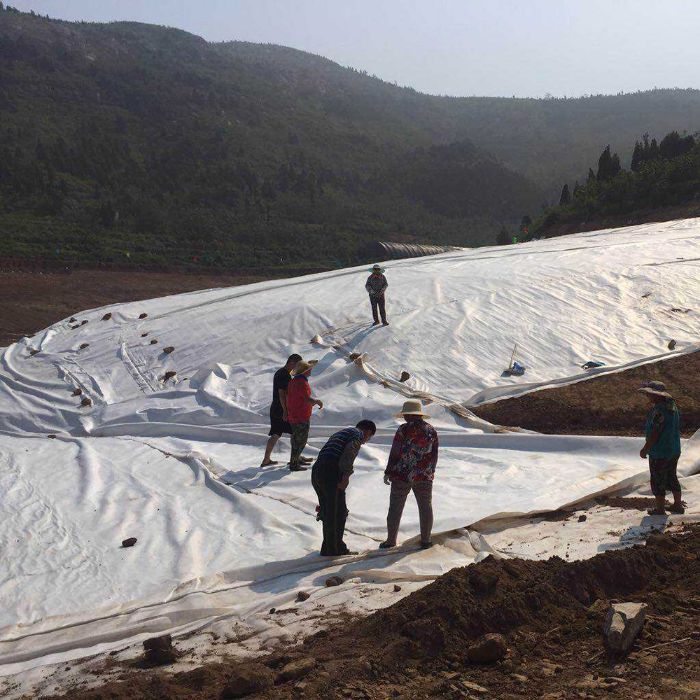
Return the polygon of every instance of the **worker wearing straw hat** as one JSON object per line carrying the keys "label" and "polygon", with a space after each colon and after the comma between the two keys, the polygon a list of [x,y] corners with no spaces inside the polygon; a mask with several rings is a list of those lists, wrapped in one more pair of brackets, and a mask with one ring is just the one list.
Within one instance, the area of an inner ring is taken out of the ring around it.
{"label": "worker wearing straw hat", "polygon": [[376,264],[371,268],[365,287],[369,295],[372,311],[374,321],[373,325],[379,325],[379,315],[380,313],[383,325],[389,325],[386,316],[385,292],[388,286],[387,278],[383,274],[385,270],[380,265]]}
{"label": "worker wearing straw hat", "polygon": [[666,491],[672,491],[675,503],[668,509],[673,513],[680,514],[684,513],[680,483],[677,476],[677,466],[681,451],[680,426],[680,414],[675,402],[663,383],[659,381],[649,381],[638,390],[647,396],[652,406],[648,414],[645,429],[646,441],[639,454],[642,459],[649,458],[650,478],[651,489],[656,501],[656,506],[648,511],[650,515],[665,515],[665,499]]}
{"label": "worker wearing straw hat", "polygon": [[291,453],[289,467],[291,471],[303,471],[308,468],[302,465],[302,452],[307,443],[313,406],[315,405],[322,409],[323,405],[322,401],[313,397],[308,379],[317,361],[302,361],[298,362],[292,373],[293,377],[288,385],[286,401],[288,421],[291,429]]}
{"label": "worker wearing straw hat", "polygon": [[432,546],[431,535],[433,522],[432,495],[433,479],[438,457],[438,438],[436,429],[424,420],[426,416],[419,400],[407,400],[397,417],[402,417],[405,423],[398,428],[395,435],[384,476],[384,482],[391,485],[389,510],[387,517],[387,539],[380,544],[380,548],[387,549],[396,546],[401,518],[408,494],[413,491],[418,506],[420,523],[421,547],[426,548]]}

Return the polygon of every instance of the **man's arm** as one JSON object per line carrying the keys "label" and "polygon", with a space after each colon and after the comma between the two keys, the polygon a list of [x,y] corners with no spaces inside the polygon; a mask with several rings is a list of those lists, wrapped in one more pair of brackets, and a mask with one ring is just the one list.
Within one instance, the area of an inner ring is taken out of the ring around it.
{"label": "man's arm", "polygon": [[653,421],[653,428],[651,433],[647,439],[640,453],[641,459],[646,459],[650,450],[657,442],[663,430],[664,422],[665,420],[663,414],[659,413],[654,414]]}
{"label": "man's arm", "polygon": [[338,462],[341,479],[338,485],[338,490],[345,490],[349,482],[349,479],[354,470],[353,465],[362,444],[361,439],[357,438],[346,445],[340,457]]}
{"label": "man's arm", "polygon": [[287,412],[287,405],[286,401],[287,397],[287,391],[283,389],[279,389],[278,392],[279,399],[283,410],[283,420],[286,420]]}

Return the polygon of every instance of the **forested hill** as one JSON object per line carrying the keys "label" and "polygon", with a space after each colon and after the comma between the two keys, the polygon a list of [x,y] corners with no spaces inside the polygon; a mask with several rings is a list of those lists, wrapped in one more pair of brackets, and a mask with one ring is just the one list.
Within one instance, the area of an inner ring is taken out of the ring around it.
{"label": "forested hill", "polygon": [[669,91],[576,100],[527,100],[432,97],[390,84],[316,56],[283,47],[239,42],[212,44],[180,30],[133,23],[91,24],[56,21],[4,9],[0,13],[0,256],[50,259],[59,262],[271,267],[346,264],[357,260],[361,244],[374,238],[469,245],[492,243],[500,226],[538,212],[560,182],[585,167],[605,143],[629,142],[651,128],[696,128],[700,120],[700,92]]}

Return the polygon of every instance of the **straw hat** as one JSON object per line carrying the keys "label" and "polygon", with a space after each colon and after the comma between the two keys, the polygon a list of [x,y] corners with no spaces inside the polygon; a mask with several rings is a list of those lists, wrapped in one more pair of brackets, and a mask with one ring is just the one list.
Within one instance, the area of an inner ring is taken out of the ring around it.
{"label": "straw hat", "polygon": [[422,409],[423,409],[422,404],[420,400],[408,400],[404,402],[402,409],[395,417],[402,417],[406,415],[415,415],[425,417],[429,414],[424,413]]}
{"label": "straw hat", "polygon": [[370,272],[375,273],[375,272],[384,273],[386,268],[382,268],[379,264],[375,264],[370,270]]}
{"label": "straw hat", "polygon": [[640,387],[638,391],[648,394],[661,397],[670,399],[672,398],[671,394],[667,391],[664,383],[659,381],[650,381]]}
{"label": "straw hat", "polygon": [[296,376],[305,373],[313,368],[317,363],[318,365],[318,360],[310,360],[308,361],[300,360],[292,371],[292,375]]}

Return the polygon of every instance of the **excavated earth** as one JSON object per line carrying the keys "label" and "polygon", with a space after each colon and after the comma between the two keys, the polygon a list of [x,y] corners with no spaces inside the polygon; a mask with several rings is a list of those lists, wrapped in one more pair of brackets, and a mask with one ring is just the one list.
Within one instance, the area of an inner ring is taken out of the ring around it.
{"label": "excavated earth", "polygon": [[689,437],[700,427],[700,351],[614,373],[600,376],[566,386],[540,390],[523,396],[503,400],[471,409],[480,417],[498,425],[515,426],[548,434],[574,434],[643,436],[646,414],[649,409],[649,402],[636,391],[643,383],[654,380],[664,382],[678,403],[682,416],[682,429],[684,436]]}
{"label": "excavated earth", "polygon": [[[268,684],[246,697],[265,698],[549,698],[688,698],[700,696],[700,589],[700,526],[677,526],[672,533],[650,535],[646,546],[601,553],[588,560],[569,563],[555,557],[545,561],[487,558],[483,562],[454,570],[389,607],[362,619],[346,620],[305,640],[303,644],[250,661],[225,660],[179,674],[135,665],[122,667],[120,678],[94,690],[71,689],[65,697],[86,700],[166,698],[239,698],[243,689]],[[646,624],[628,656],[618,659],[604,650],[603,619],[609,602],[643,601],[649,605]],[[469,662],[466,650],[486,633],[502,633],[509,648],[504,659],[482,666]]]}

